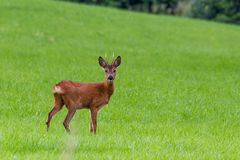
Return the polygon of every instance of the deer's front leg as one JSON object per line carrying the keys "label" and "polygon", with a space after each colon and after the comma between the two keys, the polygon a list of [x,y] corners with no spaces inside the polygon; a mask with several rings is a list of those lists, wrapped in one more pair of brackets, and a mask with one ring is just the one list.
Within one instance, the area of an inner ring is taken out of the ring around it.
{"label": "deer's front leg", "polygon": [[93,132],[92,122],[91,109],[89,113],[90,113],[90,132]]}
{"label": "deer's front leg", "polygon": [[94,132],[92,133],[96,134],[97,124],[97,109],[96,108],[92,108],[91,110],[90,108],[90,120],[91,118],[90,122],[91,128],[90,127],[90,132]]}

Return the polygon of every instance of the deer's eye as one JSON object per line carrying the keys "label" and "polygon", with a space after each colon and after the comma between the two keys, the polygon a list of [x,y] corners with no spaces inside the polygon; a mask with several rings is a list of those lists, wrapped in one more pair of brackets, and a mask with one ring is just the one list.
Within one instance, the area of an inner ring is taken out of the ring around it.
{"label": "deer's eye", "polygon": [[105,70],[105,74],[106,73],[109,71]]}
{"label": "deer's eye", "polygon": [[116,70],[113,70],[113,72],[116,72]]}

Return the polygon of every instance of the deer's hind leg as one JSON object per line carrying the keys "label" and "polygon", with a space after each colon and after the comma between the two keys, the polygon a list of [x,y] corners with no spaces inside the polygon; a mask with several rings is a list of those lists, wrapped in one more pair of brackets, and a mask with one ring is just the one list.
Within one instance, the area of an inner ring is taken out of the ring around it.
{"label": "deer's hind leg", "polygon": [[70,133],[69,124],[73,117],[76,111],[76,108],[73,107],[71,108],[72,107],[68,108],[68,112],[63,123],[63,125],[67,132]]}
{"label": "deer's hind leg", "polygon": [[50,122],[53,116],[59,111],[60,111],[64,104],[63,100],[61,96],[62,95],[56,94],[54,94],[54,105],[52,109],[48,114],[48,118],[46,123],[47,127],[47,132],[50,126]]}

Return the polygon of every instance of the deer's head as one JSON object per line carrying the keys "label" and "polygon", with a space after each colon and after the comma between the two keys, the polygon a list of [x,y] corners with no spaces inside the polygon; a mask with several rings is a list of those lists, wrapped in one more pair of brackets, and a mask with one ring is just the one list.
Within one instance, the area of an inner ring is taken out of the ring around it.
{"label": "deer's head", "polygon": [[102,67],[105,73],[105,79],[108,81],[112,81],[114,80],[116,75],[116,71],[117,67],[121,64],[121,58],[119,55],[117,58],[113,60],[111,64],[107,64],[109,63],[101,57],[99,57],[99,60],[98,58],[100,66]]}

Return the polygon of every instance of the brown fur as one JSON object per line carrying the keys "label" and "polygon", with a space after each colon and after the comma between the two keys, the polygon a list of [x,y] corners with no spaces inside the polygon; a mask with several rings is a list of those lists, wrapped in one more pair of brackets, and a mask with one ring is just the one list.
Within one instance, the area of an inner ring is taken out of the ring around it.
{"label": "brown fur", "polygon": [[[102,82],[76,82],[65,80],[60,82],[54,86],[52,90],[54,95],[54,104],[53,109],[49,112],[48,116],[47,125],[47,129],[49,128],[51,119],[57,112],[61,110],[62,106],[64,105],[68,108],[68,113],[63,123],[64,127],[65,127],[66,131],[70,132],[69,123],[74,115],[77,109],[81,109],[83,108],[90,109],[90,131],[96,133],[97,123],[97,113],[101,108],[102,106],[107,105],[114,91],[114,85],[113,80],[116,74],[115,72],[116,68],[120,65],[121,61],[121,57],[116,59],[111,65],[108,65],[106,61],[99,57],[99,64],[104,68],[105,72],[106,81]],[[110,75],[113,79],[110,81],[108,81]]]}

